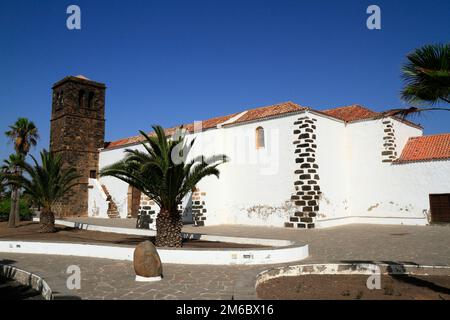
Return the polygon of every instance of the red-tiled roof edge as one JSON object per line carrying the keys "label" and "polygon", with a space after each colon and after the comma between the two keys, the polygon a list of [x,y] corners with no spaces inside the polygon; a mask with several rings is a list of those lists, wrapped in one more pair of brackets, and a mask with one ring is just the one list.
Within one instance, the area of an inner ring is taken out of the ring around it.
{"label": "red-tiled roof edge", "polygon": [[[287,114],[293,114],[303,112],[308,110],[312,110],[310,107],[302,106],[295,103],[291,101],[280,103],[278,104],[260,107],[243,111],[237,114],[245,113],[238,118],[236,120],[223,125],[228,126],[239,125],[260,120],[272,119],[282,117]],[[293,106],[298,108],[294,110],[289,110],[275,114],[253,118],[248,120],[240,120],[245,117],[248,112],[253,112],[262,109],[274,107],[278,106]]]}
{"label": "red-tiled roof edge", "polygon": [[344,109],[351,107],[360,107],[360,108],[368,110],[368,111],[374,111],[360,104],[356,103],[354,104],[353,104],[331,108],[323,110],[321,111],[324,112],[333,111],[337,110]]}
{"label": "red-tiled roof edge", "polygon": [[406,119],[402,119],[401,117],[396,116],[392,116],[382,117],[378,115],[376,115],[378,116],[370,117],[363,119],[348,121],[348,123],[353,123],[362,121],[381,120],[388,118],[391,118],[403,123],[419,129],[423,129],[423,127],[419,124],[418,124]]}
{"label": "red-tiled roof edge", "polygon": [[[243,116],[250,111],[255,112],[259,110],[279,107],[282,106],[288,106],[295,109],[277,114],[270,115],[248,120],[248,121],[239,122],[240,117],[234,121],[228,124],[223,125],[227,126],[235,124],[241,124],[253,121],[262,120],[284,116],[284,115],[307,110],[311,109],[308,107],[301,106],[291,101],[287,101],[285,102],[279,103],[272,105],[264,106],[246,110],[228,115],[224,116],[218,116],[202,121],[205,122],[221,118],[225,119],[222,122],[210,127],[205,128],[205,130],[212,129],[216,128],[218,124],[224,123],[234,117],[239,115]],[[106,142],[104,148],[109,150],[129,146],[135,145],[141,143],[141,141],[133,141],[129,143],[120,143],[124,140],[128,140],[137,139],[141,136],[131,136],[133,137],[125,138],[121,139],[110,142]],[[165,130],[172,130],[177,128],[181,126],[181,125],[174,127],[168,128]],[[185,127],[191,124],[184,124]],[[187,131],[192,132],[192,129]]]}
{"label": "red-tiled roof edge", "polygon": [[450,160],[450,156],[448,157],[435,157],[423,159],[415,160],[402,160],[399,158],[395,160],[392,161],[392,164],[399,164],[416,163],[421,162],[440,161],[448,161]]}
{"label": "red-tiled roof edge", "polygon": [[376,116],[374,117],[366,118],[364,119],[360,119],[356,120],[348,121],[348,123],[353,123],[365,121],[378,120],[382,120],[387,118],[391,118],[396,120],[400,122],[413,127],[419,129],[423,130],[423,127],[421,125],[405,119],[399,118],[401,117],[392,116],[384,117],[386,118]]}
{"label": "red-tiled roof edge", "polygon": [[[439,133],[441,134],[428,135],[422,136],[410,137],[406,143],[399,158],[392,163],[396,164],[418,162],[439,161],[443,161],[450,160],[450,133]],[[441,147],[445,148],[447,144],[448,149],[436,149],[429,145],[422,146],[424,145],[415,146],[414,144],[419,140],[430,140],[437,138],[444,138],[440,141],[434,141],[434,144],[441,144]],[[427,155],[424,153],[429,153],[434,152],[436,153],[431,155]],[[417,154],[422,151],[422,156]],[[422,150],[416,150],[417,148],[422,148]],[[409,150],[415,147],[416,149]]]}
{"label": "red-tiled roof edge", "polygon": [[[353,104],[351,105],[338,107],[324,110],[320,111],[321,113],[348,123],[352,123],[364,121],[368,121],[380,119],[383,119],[383,117],[380,117],[381,113],[375,111],[360,104]],[[348,108],[352,108],[356,107],[365,110],[371,113],[375,114],[376,115],[363,117],[362,118],[353,120],[347,121],[338,117],[328,113],[328,112],[335,111]],[[395,116],[389,116],[392,118],[398,121],[411,126],[419,129],[423,129],[424,128],[420,125],[408,120]],[[390,117],[385,117],[388,118]]]}
{"label": "red-tiled roof edge", "polygon": [[[226,126],[230,126],[242,124],[255,121],[281,117],[288,114],[305,111],[310,111],[320,115],[333,118],[343,122],[352,123],[362,121],[367,121],[379,119],[379,113],[359,104],[354,104],[346,106],[343,106],[331,109],[321,110],[316,110],[309,107],[299,105],[291,101],[287,101],[272,105],[264,106],[246,110],[228,115],[215,117],[202,121],[205,122],[222,118],[227,119],[222,122]],[[355,107],[368,111],[368,112],[376,114],[375,116],[363,117],[364,118],[348,121],[345,120],[326,112]],[[238,120],[242,118],[249,112],[256,112],[260,110],[278,107],[281,106],[297,107],[297,109],[266,116],[258,117],[243,121]],[[121,147],[135,145],[140,143],[140,141],[134,141],[133,139],[138,140],[140,136],[132,136],[132,137],[120,139],[112,142],[106,142],[104,149],[113,149]],[[421,126],[407,120],[404,120],[397,117],[391,117],[397,120],[404,123],[420,129],[424,129]],[[232,118],[241,114],[242,114],[239,118],[229,123],[225,123]],[[205,128],[206,130],[215,128],[219,123],[213,126]],[[124,140],[132,140],[130,143],[120,143]],[[182,125],[169,128],[166,130],[172,130]]]}

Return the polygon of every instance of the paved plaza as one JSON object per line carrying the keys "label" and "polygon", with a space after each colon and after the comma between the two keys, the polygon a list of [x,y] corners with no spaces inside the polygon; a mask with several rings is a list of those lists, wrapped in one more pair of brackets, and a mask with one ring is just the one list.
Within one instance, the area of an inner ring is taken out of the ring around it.
{"label": "paved plaza", "polygon": [[[10,254],[0,253],[0,263],[13,265],[42,276],[59,298],[105,299],[255,299],[255,276],[260,272],[280,265],[264,266],[200,266],[167,264],[163,266],[164,280],[153,283],[140,283],[134,281],[134,272],[131,262],[91,258],[43,255]],[[295,230],[276,228],[254,227],[225,225],[206,227],[185,226],[184,231],[220,235],[262,238],[287,239],[309,244],[310,248],[310,257],[298,263],[362,262],[360,261],[403,263],[429,265],[450,265],[450,226],[398,226],[376,225],[359,225],[355,224],[327,229]],[[81,290],[68,290],[66,284],[67,275],[66,270],[69,265],[78,265],[81,269]],[[82,219],[85,223],[106,224],[113,224],[118,227],[133,227],[133,220],[116,220]]]}
{"label": "paved plaza", "polygon": [[[450,265],[450,224],[427,226],[380,225],[370,224],[351,224],[343,226],[321,229],[298,230],[286,228],[262,227],[235,225],[223,225],[200,227],[195,227],[191,225],[185,225],[182,231],[186,232],[228,236],[293,240],[300,243],[309,244],[310,256],[306,261],[315,263],[359,260],[376,261],[388,261],[405,262],[416,264]],[[88,218],[76,218],[71,220],[81,222],[107,226],[134,228],[136,223],[136,219],[110,219]]]}

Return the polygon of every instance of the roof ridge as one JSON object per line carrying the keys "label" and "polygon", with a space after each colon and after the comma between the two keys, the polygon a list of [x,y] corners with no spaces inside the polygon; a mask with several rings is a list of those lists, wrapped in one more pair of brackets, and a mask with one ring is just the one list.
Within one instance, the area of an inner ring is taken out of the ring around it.
{"label": "roof ridge", "polygon": [[267,108],[276,107],[289,104],[297,106],[300,108],[302,108],[304,107],[294,102],[289,100],[290,101],[286,101],[269,105],[259,106],[260,107],[251,108],[244,111],[252,111],[260,109]]}
{"label": "roof ridge", "polygon": [[371,109],[363,105],[359,104],[355,103],[357,104],[354,104],[343,106],[321,110],[323,112],[333,110],[337,110],[345,108],[354,107],[359,107],[373,112],[378,113],[378,112]]}
{"label": "roof ridge", "polygon": [[249,110],[245,110],[233,116],[227,120],[223,122],[216,125],[217,128],[221,128],[224,124],[225,125],[232,123],[236,121],[247,113],[248,113]]}

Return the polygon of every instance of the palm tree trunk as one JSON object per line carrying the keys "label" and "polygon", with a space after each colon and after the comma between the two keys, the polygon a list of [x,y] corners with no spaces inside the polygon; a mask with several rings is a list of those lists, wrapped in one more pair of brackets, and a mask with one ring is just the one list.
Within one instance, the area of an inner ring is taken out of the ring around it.
{"label": "palm tree trunk", "polygon": [[43,233],[52,233],[56,231],[55,224],[55,218],[54,214],[51,210],[50,208],[42,208],[40,215],[40,232]]}
{"label": "palm tree trunk", "polygon": [[156,236],[156,241],[155,245],[158,247],[182,247],[182,238],[181,234],[182,226],[182,220],[181,215],[177,212],[173,213],[168,210],[161,209],[161,210],[157,217],[156,222],[157,233]]}
{"label": "palm tree trunk", "polygon": [[15,212],[16,206],[16,200],[18,192],[18,188],[16,187],[12,187],[11,194],[11,201],[9,218],[8,225],[9,228],[15,228],[16,226],[16,216]]}
{"label": "palm tree trunk", "polygon": [[15,207],[14,211],[15,217],[15,223],[17,226],[20,222],[20,193],[18,189],[17,191],[17,195],[15,201]]}
{"label": "palm tree trunk", "polygon": [[[15,224],[18,225],[20,221],[20,191],[21,190],[17,189],[17,195],[15,201]],[[18,168],[16,168],[16,175],[18,176],[22,176],[22,171]]]}

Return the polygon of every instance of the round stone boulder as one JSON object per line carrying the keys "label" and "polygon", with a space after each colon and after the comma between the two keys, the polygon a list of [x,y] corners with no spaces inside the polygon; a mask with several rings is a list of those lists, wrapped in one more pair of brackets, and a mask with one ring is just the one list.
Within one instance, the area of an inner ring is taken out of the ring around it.
{"label": "round stone boulder", "polygon": [[162,266],[160,258],[158,253],[154,245],[150,241],[146,241],[137,245],[134,252],[134,268],[136,275],[136,281],[153,281],[161,279],[162,271]]}

